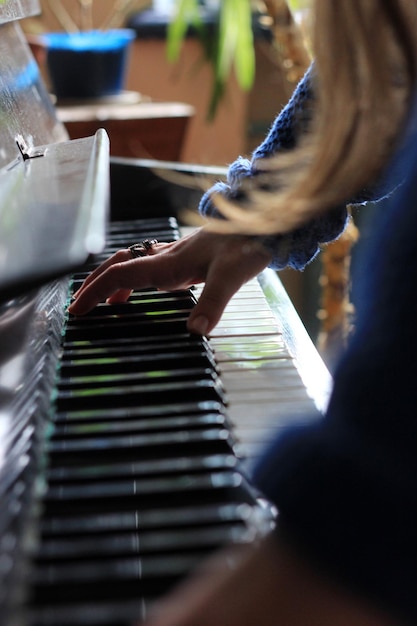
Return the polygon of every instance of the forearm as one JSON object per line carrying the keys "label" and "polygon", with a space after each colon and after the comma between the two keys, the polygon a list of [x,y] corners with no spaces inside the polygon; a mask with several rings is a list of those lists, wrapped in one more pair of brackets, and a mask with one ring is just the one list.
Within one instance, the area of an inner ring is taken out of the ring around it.
{"label": "forearm", "polygon": [[[254,152],[251,159],[240,157],[230,165],[226,182],[220,182],[215,185],[202,197],[199,207],[200,214],[207,217],[221,217],[212,196],[218,192],[234,202],[245,202],[244,182],[255,178],[262,170],[262,160],[281,152],[294,149],[299,139],[308,129],[311,121],[314,104],[314,64],[312,64],[296,88],[290,100],[278,115],[265,139]],[[314,259],[320,250],[320,245],[335,240],[343,231],[346,225],[347,215],[346,204],[360,204],[372,201],[379,201],[391,193],[401,181],[403,171],[399,168],[388,176],[381,177],[380,181],[360,190],[343,205],[335,207],[319,218],[285,236],[274,234],[258,240],[265,245],[272,258],[271,268],[278,270],[288,267],[301,270]]]}
{"label": "forearm", "polygon": [[[260,171],[262,160],[282,151],[294,149],[299,137],[306,132],[309,126],[314,99],[313,81],[314,65],[311,66],[296,88],[290,100],[277,117],[265,139],[254,152],[251,160],[240,157],[229,166],[227,181],[217,183],[202,197],[199,208],[200,213],[206,217],[220,217],[213,196],[216,192],[233,201],[245,203],[244,181],[256,177]],[[347,214],[345,206],[337,207],[303,227],[285,235],[272,235],[256,238],[266,248],[272,259],[270,266],[277,271],[289,267],[300,270],[313,260],[320,250],[320,245],[339,237],[346,224]]]}
{"label": "forearm", "polygon": [[183,585],[155,606],[147,626],[227,626],[232,624],[238,626],[328,626],[400,626],[400,622],[394,621],[359,597],[340,586],[329,577],[318,570],[294,545],[287,535],[279,528],[268,536],[244,547],[226,549],[205,562]]}

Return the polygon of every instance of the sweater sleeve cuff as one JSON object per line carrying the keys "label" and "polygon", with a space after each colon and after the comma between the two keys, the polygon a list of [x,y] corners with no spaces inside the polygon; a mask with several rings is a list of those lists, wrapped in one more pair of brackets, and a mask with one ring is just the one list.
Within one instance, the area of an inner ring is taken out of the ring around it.
{"label": "sweater sleeve cuff", "polygon": [[[347,222],[347,211],[345,206],[340,206],[315,219],[308,224],[285,235],[279,235],[256,236],[255,238],[268,252],[272,258],[269,267],[278,271],[288,267],[297,270],[302,270],[316,257],[320,250],[320,244],[326,243],[336,239],[343,231]],[[218,182],[207,192],[203,196],[200,202],[199,211],[204,217],[223,218],[212,200],[212,194],[219,193],[232,200],[238,200],[239,190],[234,191],[230,184]]]}

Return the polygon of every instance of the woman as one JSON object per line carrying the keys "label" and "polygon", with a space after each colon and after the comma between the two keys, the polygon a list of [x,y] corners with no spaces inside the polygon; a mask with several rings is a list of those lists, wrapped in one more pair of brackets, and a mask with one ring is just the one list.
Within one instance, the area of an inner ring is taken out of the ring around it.
{"label": "woman", "polygon": [[[255,473],[255,482],[279,509],[277,529],[267,537],[242,551],[221,554],[157,609],[149,626],[273,626],[385,626],[417,623],[417,422],[415,415],[417,360],[417,243],[417,185],[416,114],[413,109],[417,67],[417,3],[409,0],[315,0],[315,64],[306,80],[314,84],[314,104],[307,130],[291,151],[241,167],[240,184],[227,190],[228,198],[214,196],[215,207],[229,219],[211,222],[194,235],[176,244],[154,244],[148,256],[132,261],[130,251],[121,251],[92,274],[78,293],[70,311],[80,315],[104,298],[125,299],[132,288],[152,285],[168,289],[206,280],[205,292],[190,319],[189,329],[205,333],[215,324],[232,293],[273,259],[291,258],[300,241],[315,255],[314,238],[329,237],[334,224],[341,224],[340,209],[348,199],[363,197],[366,185],[380,190],[379,180],[390,181],[385,171],[394,151],[398,153],[389,168],[397,181],[400,172],[405,180],[379,217],[374,242],[370,247],[358,310],[357,329],[334,375],[334,389],[325,417],[311,425],[294,425],[266,451]],[[405,129],[405,141],[398,152]]]}

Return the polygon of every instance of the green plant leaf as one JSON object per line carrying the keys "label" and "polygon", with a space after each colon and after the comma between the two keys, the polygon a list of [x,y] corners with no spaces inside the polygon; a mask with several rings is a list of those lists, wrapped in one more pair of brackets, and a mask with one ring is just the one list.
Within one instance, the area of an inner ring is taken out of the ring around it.
{"label": "green plant leaf", "polygon": [[255,73],[255,60],[252,23],[251,0],[222,0],[219,18],[219,38],[218,55],[216,67],[216,76],[222,83],[226,81],[234,64],[238,83],[242,89],[248,90],[252,86]]}
{"label": "green plant leaf", "polygon": [[170,62],[174,62],[178,60],[182,44],[190,24],[194,25],[199,30],[202,24],[198,2],[198,0],[177,0],[175,8],[174,16],[168,26],[167,35],[167,57]]}
{"label": "green plant leaf", "polygon": [[312,4],[312,0],[287,0],[287,2],[291,11],[294,12],[305,9],[310,8]]}
{"label": "green plant leaf", "polygon": [[213,35],[208,35],[201,18],[201,11],[198,0],[176,0],[174,17],[168,28],[167,41],[167,56],[169,61],[174,62],[178,60],[182,44],[190,25],[194,26],[208,61],[212,64],[214,72],[213,85],[208,117],[212,119],[215,114],[218,104],[224,93],[226,83],[234,66],[238,83],[243,90],[248,90],[252,87],[255,74],[255,57],[252,24],[252,0],[221,0],[217,24]]}
{"label": "green plant leaf", "polygon": [[249,90],[252,86],[255,74],[255,59],[253,35],[251,5],[248,0],[245,1],[233,0],[238,5],[237,18],[239,24],[238,29],[238,34],[236,43],[235,60],[236,73],[239,85],[245,90]]}

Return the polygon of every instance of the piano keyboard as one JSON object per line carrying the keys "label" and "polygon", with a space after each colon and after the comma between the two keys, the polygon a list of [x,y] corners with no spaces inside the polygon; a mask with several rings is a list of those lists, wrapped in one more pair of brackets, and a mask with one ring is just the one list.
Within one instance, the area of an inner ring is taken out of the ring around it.
{"label": "piano keyboard", "polygon": [[[222,319],[208,339],[188,334],[185,321],[202,288],[170,294],[149,289],[134,292],[128,303],[113,305],[101,304],[86,317],[67,319],[63,331],[44,455],[44,471],[39,490],[39,540],[32,546],[26,621],[31,626],[126,626],[146,616],[150,604],[186,575],[209,553],[227,543],[246,543],[273,524],[273,511],[250,484],[250,464],[271,436],[271,428],[283,426],[293,416],[311,413],[315,407],[291,355],[276,314],[267,304],[259,281],[253,280],[232,299]],[[111,223],[105,257],[117,249],[152,235],[165,242],[181,236],[175,221],[168,219]],[[86,275],[81,273],[74,276],[71,288],[75,290]]]}

